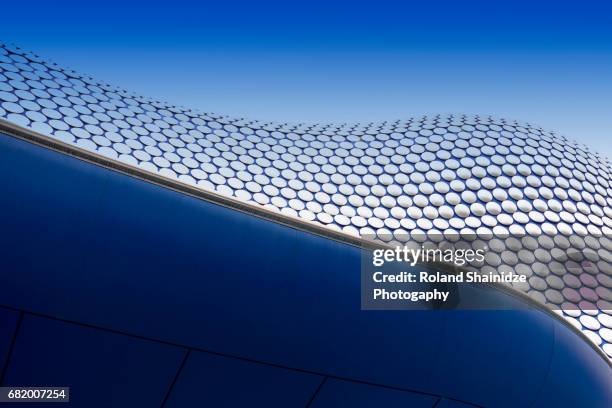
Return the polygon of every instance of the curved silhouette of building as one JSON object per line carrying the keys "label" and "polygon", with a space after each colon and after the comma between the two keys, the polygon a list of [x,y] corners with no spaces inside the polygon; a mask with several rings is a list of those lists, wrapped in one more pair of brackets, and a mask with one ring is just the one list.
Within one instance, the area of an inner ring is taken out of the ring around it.
{"label": "curved silhouette of building", "polygon": [[[611,256],[612,198],[610,161],[582,145],[532,125],[486,116],[448,115],[376,123],[332,125],[268,123],[196,112],[138,96],[61,68],[19,48],[0,45],[0,159],[5,195],[0,204],[4,220],[1,247],[7,250],[0,288],[0,319],[7,331],[0,343],[2,385],[72,385],[72,404],[90,406],[95,383],[74,374],[83,371],[111,389],[97,404],[140,406],[211,404],[285,406],[528,406],[609,406],[612,400],[612,277]],[[524,283],[474,288],[483,310],[427,311],[360,311],[358,274],[361,252],[374,245],[450,241],[468,237],[463,244],[488,248],[485,261],[474,266],[485,272],[511,271],[528,277]]]}

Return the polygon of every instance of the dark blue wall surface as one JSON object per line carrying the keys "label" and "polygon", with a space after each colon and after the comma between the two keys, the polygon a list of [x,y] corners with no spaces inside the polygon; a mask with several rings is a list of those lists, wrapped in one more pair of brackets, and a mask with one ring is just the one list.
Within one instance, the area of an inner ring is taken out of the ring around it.
{"label": "dark blue wall surface", "polygon": [[297,407],[304,407],[323,380],[323,377],[311,374],[263,364],[199,352],[192,352],[181,372],[165,407],[182,407],[193,406],[210,407],[225,406],[246,407],[251,405],[255,400],[260,406]]}
{"label": "dark blue wall surface", "polygon": [[0,308],[0,369],[5,366],[7,358],[10,352],[19,318],[19,312],[11,311]]}
{"label": "dark blue wall surface", "polygon": [[[112,402],[119,402],[124,406],[157,406],[167,392],[186,352],[185,350],[151,341],[133,338],[100,330],[32,316],[26,316],[21,326],[4,380],[5,385],[41,385],[70,386],[72,390],[70,398],[74,405],[88,406],[92,399],[98,404],[104,406],[117,406]],[[108,375],[112,376],[110,381],[103,379]]]}
{"label": "dark blue wall surface", "polygon": [[[243,406],[235,392],[250,395],[252,406],[328,406],[347,394],[339,384],[360,388],[353,393],[372,404],[413,398],[425,404],[443,397],[483,406],[522,407],[538,401],[538,406],[612,406],[612,381],[610,367],[584,340],[547,313],[537,310],[469,311],[361,311],[360,306],[360,249],[316,236],[184,195],[0,134],[0,252],[0,306],[26,312],[5,372],[4,385],[73,385],[74,406],[135,406],[121,402],[132,385],[151,391],[141,406],[186,406],[189,401],[213,404],[225,399],[229,406]],[[56,360],[28,358],[52,350],[72,354],[65,369],[54,371]],[[3,319],[0,312],[0,356],[13,337],[14,319]],[[115,392],[110,399],[96,399],[90,393],[94,384],[104,384]],[[482,287],[483,297],[494,295],[500,304],[513,305],[522,301]],[[60,347],[57,338],[69,332],[67,345]]]}
{"label": "dark blue wall surface", "polygon": [[337,407],[368,408],[374,405],[378,407],[400,408],[404,407],[419,408],[426,408],[434,406],[438,399],[431,396],[423,395],[397,390],[358,384],[353,382],[333,379],[329,379],[323,385],[317,394],[311,406],[314,408],[333,408]]}

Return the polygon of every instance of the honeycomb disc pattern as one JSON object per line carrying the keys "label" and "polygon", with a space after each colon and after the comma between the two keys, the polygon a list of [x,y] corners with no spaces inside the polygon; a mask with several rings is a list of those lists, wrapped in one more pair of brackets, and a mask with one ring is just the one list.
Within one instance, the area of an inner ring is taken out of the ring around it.
{"label": "honeycomb disc pattern", "polygon": [[[96,80],[62,68],[20,48],[0,43],[0,118],[58,140],[201,189],[228,196],[356,236],[373,236],[382,241],[416,239],[425,236],[456,234],[476,234],[491,250],[483,266],[496,270],[510,269],[528,276],[527,282],[513,286],[558,312],[612,358],[612,239],[612,211],[611,166],[609,160],[575,141],[532,125],[488,116],[442,115],[376,123],[336,124],[291,124],[255,121],[199,112],[138,96]],[[505,250],[518,243],[516,251]]]}

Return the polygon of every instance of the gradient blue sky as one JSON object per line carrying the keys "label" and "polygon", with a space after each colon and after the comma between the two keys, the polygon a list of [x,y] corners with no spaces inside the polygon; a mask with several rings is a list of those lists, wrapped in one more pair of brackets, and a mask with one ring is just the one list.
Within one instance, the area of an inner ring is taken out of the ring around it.
{"label": "gradient blue sky", "polygon": [[99,2],[14,2],[3,4],[0,39],[34,51],[61,64],[139,93],[201,110],[266,120],[325,122],[380,121],[434,113],[483,113],[530,121],[579,140],[612,158],[612,5],[608,2],[523,1],[337,2],[307,1],[246,2],[242,1],[193,2],[180,0],[165,3],[116,1]]}

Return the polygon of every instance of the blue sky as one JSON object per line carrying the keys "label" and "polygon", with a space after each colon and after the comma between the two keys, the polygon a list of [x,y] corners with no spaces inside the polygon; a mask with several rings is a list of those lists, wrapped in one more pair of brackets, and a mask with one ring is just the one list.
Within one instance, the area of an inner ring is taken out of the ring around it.
{"label": "blue sky", "polygon": [[352,2],[249,2],[239,1],[195,2],[176,0],[169,3],[113,1],[98,2],[36,2],[4,4],[0,39],[30,49],[61,64],[141,94],[207,111],[267,120],[323,122],[375,121],[438,113],[483,113],[530,121],[579,140],[612,158],[612,7],[605,2],[517,1]]}

